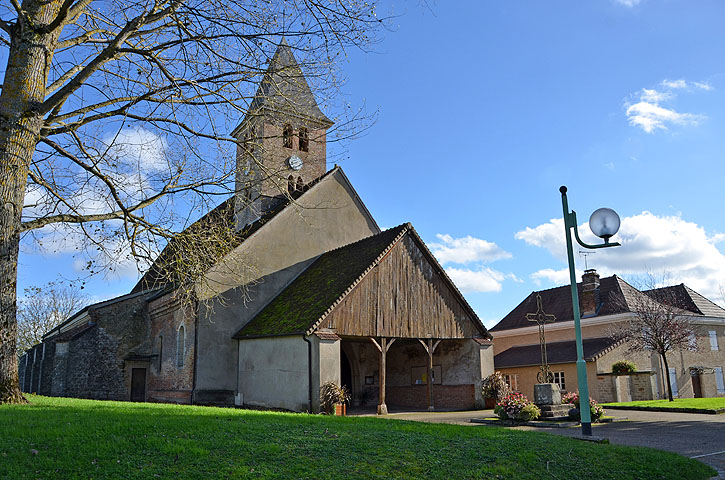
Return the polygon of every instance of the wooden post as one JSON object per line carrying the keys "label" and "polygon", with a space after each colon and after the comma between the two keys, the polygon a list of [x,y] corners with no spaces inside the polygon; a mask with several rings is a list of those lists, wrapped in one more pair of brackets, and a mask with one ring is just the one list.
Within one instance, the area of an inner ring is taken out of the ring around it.
{"label": "wooden post", "polygon": [[441,340],[437,340],[434,345],[432,338],[427,338],[427,345],[423,340],[419,339],[419,341],[423,346],[428,354],[428,366],[427,385],[427,389],[429,404],[428,411],[434,411],[433,396],[433,390],[432,392],[433,384],[433,353],[439,344]]}
{"label": "wooden post", "polygon": [[388,413],[387,406],[385,402],[386,378],[386,361],[387,351],[396,339],[394,338],[388,339],[384,337],[381,337],[381,342],[379,345],[372,336],[370,339],[380,352],[381,356],[380,357],[379,380],[379,404],[377,408],[377,415],[387,415]]}

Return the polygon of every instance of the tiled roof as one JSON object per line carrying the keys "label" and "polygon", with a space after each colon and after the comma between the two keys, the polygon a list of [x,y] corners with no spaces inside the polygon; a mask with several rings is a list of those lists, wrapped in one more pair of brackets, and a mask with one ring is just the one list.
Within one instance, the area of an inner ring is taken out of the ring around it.
{"label": "tiled roof", "polygon": [[[151,289],[166,288],[176,285],[183,274],[182,269],[178,269],[174,266],[173,259],[175,247],[175,239],[171,239],[167,245],[151,267],[135,285],[131,293],[135,293]],[[219,259],[240,245],[250,236],[287,207],[309,189],[314,187],[323,179],[339,169],[337,166],[320,177],[307,184],[303,191],[296,191],[290,196],[282,196],[278,205],[273,209],[267,212],[254,222],[248,225],[237,234],[236,241],[228,245],[228,251],[219,253]],[[203,231],[213,225],[228,225],[230,229],[235,227],[234,195],[223,202],[187,228],[185,232]]]}
{"label": "tiled roof", "polygon": [[679,307],[696,314],[713,317],[721,317],[725,318],[725,310],[702,295],[683,284],[644,291],[644,293],[656,299],[660,295],[671,296],[676,300]]}
{"label": "tiled roof", "polygon": [[[494,356],[494,365],[496,369],[510,367],[516,367],[540,365],[541,361],[541,355],[540,344],[531,345],[514,346]],[[550,365],[576,362],[577,357],[575,340],[547,343],[547,358]],[[618,343],[613,339],[606,337],[583,339],[584,360],[593,361]]]}
{"label": "tiled roof", "polygon": [[363,274],[405,231],[409,224],[404,224],[353,243],[322,254],[286,288],[266,306],[233,337],[235,338],[298,334],[306,333]]}

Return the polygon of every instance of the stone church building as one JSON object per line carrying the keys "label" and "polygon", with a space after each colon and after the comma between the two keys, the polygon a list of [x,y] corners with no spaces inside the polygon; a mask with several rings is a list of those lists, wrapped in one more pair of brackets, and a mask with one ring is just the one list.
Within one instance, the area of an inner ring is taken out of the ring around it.
{"label": "stone church building", "polygon": [[45,395],[122,400],[206,404],[319,412],[319,386],[330,380],[350,388],[353,406],[377,407],[382,414],[390,408],[466,409],[481,406],[480,379],[493,372],[493,349],[486,329],[409,222],[382,232],[340,167],[326,168],[326,132],[334,123],[322,113],[288,44],[281,42],[245,119],[232,133],[238,140],[236,193],[189,228],[208,229],[222,221],[236,226],[238,243],[208,269],[196,303],[180,302],[177,287],[164,269],[174,239],[129,294],[85,308],[45,335],[43,342],[27,352],[19,362],[22,391]]}

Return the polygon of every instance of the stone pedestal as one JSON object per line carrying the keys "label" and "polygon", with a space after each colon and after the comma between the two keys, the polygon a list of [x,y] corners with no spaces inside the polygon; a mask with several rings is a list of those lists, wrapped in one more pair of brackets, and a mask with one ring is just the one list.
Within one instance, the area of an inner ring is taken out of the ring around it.
{"label": "stone pedestal", "polygon": [[537,406],[548,405],[561,405],[561,393],[558,385],[551,383],[545,383],[543,384],[535,384],[534,389],[534,402]]}

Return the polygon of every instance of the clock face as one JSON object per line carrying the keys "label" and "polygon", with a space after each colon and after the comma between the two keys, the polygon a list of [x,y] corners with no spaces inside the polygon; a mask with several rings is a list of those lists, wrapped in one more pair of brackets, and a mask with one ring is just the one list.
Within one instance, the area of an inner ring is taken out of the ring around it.
{"label": "clock face", "polygon": [[291,155],[287,161],[287,162],[290,168],[294,170],[299,170],[303,167],[303,162],[301,158],[295,155]]}

